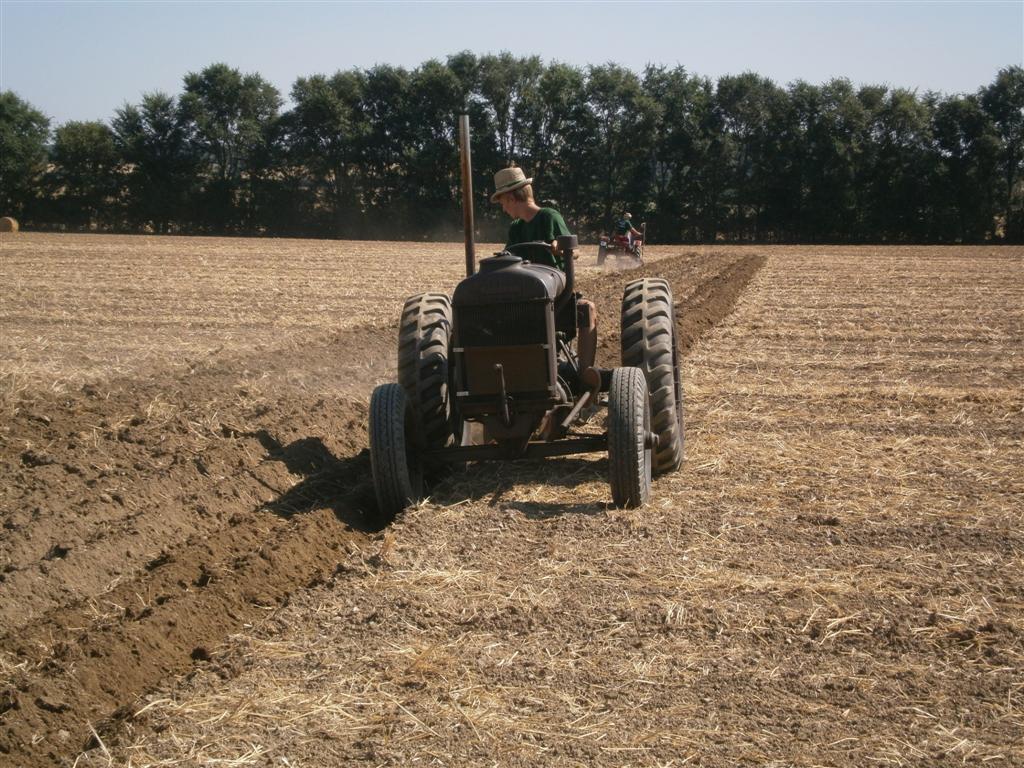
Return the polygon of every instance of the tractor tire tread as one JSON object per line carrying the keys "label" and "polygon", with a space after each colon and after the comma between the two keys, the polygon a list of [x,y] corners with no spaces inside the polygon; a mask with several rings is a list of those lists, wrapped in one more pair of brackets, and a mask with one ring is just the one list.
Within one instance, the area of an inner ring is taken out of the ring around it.
{"label": "tractor tire tread", "polygon": [[398,349],[398,379],[411,403],[419,425],[419,438],[426,449],[442,448],[451,445],[454,439],[448,389],[449,371],[448,354],[452,321],[451,301],[447,295],[438,293],[421,293],[406,299],[401,316]]}
{"label": "tractor tire tread", "polygon": [[641,368],[646,378],[651,397],[652,429],[659,437],[659,446],[654,452],[653,469],[656,475],[672,471],[682,465],[684,447],[682,385],[679,379],[679,359],[677,347],[673,300],[669,282],[660,278],[643,278],[629,282],[624,290],[621,318],[621,361],[623,366]]}
{"label": "tractor tire tread", "polygon": [[407,455],[406,413],[409,405],[403,388],[399,384],[389,383],[377,386],[371,396],[369,412],[369,436],[371,467],[378,507],[376,518],[381,523],[388,522],[411,503],[416,502],[422,490],[417,474],[409,465]]}
{"label": "tractor tire tread", "polygon": [[642,506],[650,499],[650,475],[647,463],[645,411],[649,408],[646,378],[639,368],[618,368],[613,371],[609,395],[608,435],[609,477],[613,500],[617,507],[632,508]]}

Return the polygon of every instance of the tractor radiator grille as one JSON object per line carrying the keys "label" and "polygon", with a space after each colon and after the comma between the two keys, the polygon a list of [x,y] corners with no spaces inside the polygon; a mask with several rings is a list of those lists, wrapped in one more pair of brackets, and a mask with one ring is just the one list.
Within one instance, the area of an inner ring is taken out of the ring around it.
{"label": "tractor radiator grille", "polygon": [[546,309],[549,302],[537,301],[460,307],[456,307],[456,325],[459,343],[462,347],[527,345],[547,343]]}

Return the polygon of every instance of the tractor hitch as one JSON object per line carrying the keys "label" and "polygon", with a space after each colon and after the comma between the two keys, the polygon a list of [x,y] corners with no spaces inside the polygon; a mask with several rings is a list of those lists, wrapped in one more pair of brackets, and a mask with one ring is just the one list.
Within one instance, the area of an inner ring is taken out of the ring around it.
{"label": "tractor hitch", "polygon": [[502,421],[506,427],[512,427],[512,417],[509,405],[510,399],[507,394],[506,383],[502,364],[496,363],[493,367],[497,377],[499,405]]}
{"label": "tractor hitch", "polygon": [[520,443],[494,443],[483,445],[456,446],[428,451],[423,456],[425,460],[440,463],[454,463],[472,461],[533,459],[608,451],[608,437],[606,433],[598,435],[583,435],[551,442],[531,441],[524,445]]}

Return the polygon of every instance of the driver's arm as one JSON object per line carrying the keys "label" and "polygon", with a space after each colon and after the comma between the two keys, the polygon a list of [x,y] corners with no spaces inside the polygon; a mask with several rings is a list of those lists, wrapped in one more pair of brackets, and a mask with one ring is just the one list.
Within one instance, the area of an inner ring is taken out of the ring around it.
{"label": "driver's arm", "polygon": [[[563,254],[556,239],[550,243],[552,247],[552,252],[554,256],[561,258]],[[575,260],[579,258],[579,250],[573,252],[573,259]]]}

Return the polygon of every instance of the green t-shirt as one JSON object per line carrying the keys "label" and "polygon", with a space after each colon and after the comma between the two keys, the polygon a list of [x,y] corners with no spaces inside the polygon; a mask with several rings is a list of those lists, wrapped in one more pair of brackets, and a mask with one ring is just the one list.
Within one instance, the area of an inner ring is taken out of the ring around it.
{"label": "green t-shirt", "polygon": [[[542,207],[530,221],[516,219],[511,223],[506,246],[521,243],[535,241],[551,242],[560,236],[571,234],[561,214],[553,208]],[[546,249],[536,247],[515,250],[515,254],[532,262],[556,267],[564,271],[564,265],[560,258],[552,256]]]}
{"label": "green t-shirt", "polygon": [[631,222],[624,218],[617,220],[615,227],[615,232],[620,235],[625,235],[630,232],[631,226]]}

